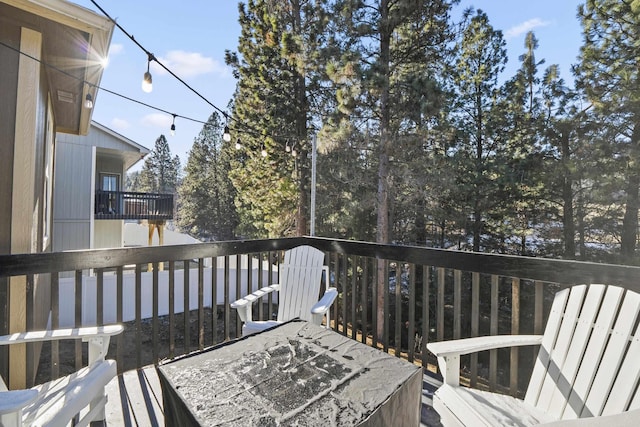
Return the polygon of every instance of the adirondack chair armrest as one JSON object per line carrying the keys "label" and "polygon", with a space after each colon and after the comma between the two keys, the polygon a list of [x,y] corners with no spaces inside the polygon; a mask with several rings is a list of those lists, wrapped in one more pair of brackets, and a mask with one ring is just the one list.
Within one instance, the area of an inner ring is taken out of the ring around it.
{"label": "adirondack chair armrest", "polygon": [[320,325],[325,314],[327,318],[326,321],[326,326],[329,327],[330,321],[330,308],[333,303],[338,295],[338,290],[334,287],[330,287],[326,289],[326,290],[322,298],[311,308],[312,320],[313,323]]}
{"label": "adirondack chair armrest", "polygon": [[272,292],[280,290],[280,284],[272,284],[272,285],[258,289],[258,290],[239,299],[235,301],[230,304],[231,308],[235,308],[238,312],[238,314],[242,322],[246,323],[252,321],[252,304],[259,300],[262,297]]}
{"label": "adirondack chair armrest", "polygon": [[7,345],[23,343],[72,339],[82,339],[83,342],[88,342],[89,348],[89,353],[88,362],[91,364],[99,360],[104,360],[109,346],[110,337],[121,333],[124,329],[123,325],[117,324],[103,326],[61,329],[32,331],[0,336],[0,345]]}
{"label": "adirondack chair armrest", "polygon": [[539,345],[542,341],[542,335],[495,335],[493,336],[487,336],[428,343],[426,348],[438,357],[438,364],[444,379],[444,383],[454,386],[459,386],[460,356],[481,351],[507,347],[534,345]]}
{"label": "adirondack chair armrest", "polygon": [[561,420],[543,424],[544,426],[553,427],[632,427],[636,427],[640,418],[640,409],[636,409],[628,411],[610,415],[594,417],[581,418],[569,420]]}
{"label": "adirondack chair armrest", "polygon": [[14,418],[18,421],[21,417],[21,410],[35,401],[38,395],[38,391],[31,389],[23,390],[0,391],[0,421],[4,421],[5,419]]}
{"label": "adirondack chair armrest", "polygon": [[325,292],[322,298],[312,307],[311,312],[313,314],[325,314],[329,309],[335,300],[338,295],[338,290],[334,287],[329,287]]}

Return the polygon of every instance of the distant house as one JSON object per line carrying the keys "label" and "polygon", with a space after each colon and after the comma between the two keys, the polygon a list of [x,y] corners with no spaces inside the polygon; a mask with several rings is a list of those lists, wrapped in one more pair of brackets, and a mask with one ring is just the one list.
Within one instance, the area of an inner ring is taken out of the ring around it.
{"label": "distant house", "polygon": [[[160,195],[124,192],[124,183],[127,170],[149,153],[148,149],[96,122],[92,122],[87,136],[66,135],[60,134],[56,140],[55,159],[56,163],[54,199],[53,232],[53,251],[59,251],[77,249],[85,249],[119,247],[124,246],[123,219],[149,219],[149,200],[157,201],[164,197]],[[172,199],[169,204],[172,210]]]}
{"label": "distant house", "polygon": [[[53,204],[54,172],[58,167],[54,161],[56,138],[62,134],[85,135],[89,131],[92,109],[82,106],[88,93],[96,101],[96,89],[102,77],[104,60],[107,56],[114,25],[110,20],[89,10],[63,0],[0,0],[0,254],[48,252],[53,250]],[[5,279],[0,285],[0,333],[12,332],[45,327],[49,317],[50,286],[46,276],[37,276],[32,279],[21,277]],[[12,365],[11,388],[20,387],[33,372],[39,350],[17,345],[8,350],[0,349],[0,363],[6,364],[8,359],[30,361]],[[26,316],[27,307],[42,307],[41,311],[29,308],[34,314],[32,319]]]}

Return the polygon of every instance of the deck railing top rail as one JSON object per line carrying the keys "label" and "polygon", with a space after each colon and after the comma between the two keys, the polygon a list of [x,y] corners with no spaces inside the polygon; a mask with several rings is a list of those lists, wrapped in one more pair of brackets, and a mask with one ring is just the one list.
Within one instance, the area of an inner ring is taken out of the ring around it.
{"label": "deck railing top rail", "polygon": [[515,277],[525,280],[543,281],[564,284],[587,283],[598,283],[617,284],[640,292],[640,267],[576,261],[494,254],[489,254],[401,245],[384,244],[313,237],[297,237],[293,238],[230,241],[169,246],[87,250],[47,253],[0,255],[0,277],[99,268],[107,268],[133,264],[174,261],[261,252],[284,250],[303,244],[307,244],[328,252],[404,262],[485,274],[493,274],[505,277]]}

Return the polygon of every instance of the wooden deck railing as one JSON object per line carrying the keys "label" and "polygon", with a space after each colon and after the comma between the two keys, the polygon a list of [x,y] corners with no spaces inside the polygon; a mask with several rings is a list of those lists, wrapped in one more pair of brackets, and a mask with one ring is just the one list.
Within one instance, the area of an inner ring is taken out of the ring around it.
{"label": "wooden deck railing", "polygon": [[[84,322],[101,324],[110,317],[119,322],[126,320],[127,306],[132,305],[132,319],[129,328],[134,340],[130,345],[121,335],[112,344],[113,355],[124,370],[123,355],[128,351],[135,351],[135,366],[139,367],[239,336],[240,328],[235,312],[228,307],[234,297],[278,279],[276,266],[283,250],[302,244],[309,244],[326,252],[331,284],[338,288],[340,295],[332,309],[332,327],[338,332],[426,366],[432,360],[425,348],[428,341],[493,334],[542,332],[552,296],[559,288],[580,283],[618,284],[640,292],[640,268],[635,267],[464,252],[308,237],[283,239],[224,242],[174,246],[94,250],[44,254],[0,255],[0,289],[6,289],[11,277],[26,277],[27,316],[31,317],[40,307],[33,307],[33,282],[45,278],[51,288],[51,325],[56,327],[67,310],[59,297],[63,280],[70,280],[74,289],[73,321],[78,326]],[[496,350],[464,359],[461,365],[472,384],[480,383],[493,390],[503,390],[515,395],[525,388],[535,349],[522,348],[503,352]],[[61,375],[60,349],[56,344],[50,350],[50,360],[41,360],[40,365],[51,366],[51,378]],[[275,301],[269,299],[257,305],[254,317],[267,318],[274,310]],[[0,310],[0,324],[6,327],[13,313],[6,297]],[[209,301],[217,301],[219,306],[204,317]],[[176,320],[183,311],[192,313],[195,320],[191,327],[189,315]],[[7,355],[3,353],[3,375],[8,372]],[[207,274],[208,265],[217,266],[217,274]],[[82,352],[75,350],[76,366],[80,363]],[[236,263],[243,254],[244,265]],[[377,317],[378,306],[382,307],[382,315]],[[241,265],[237,275],[235,265]]]}
{"label": "wooden deck railing", "polygon": [[95,194],[95,200],[94,219],[120,219],[143,220],[169,220],[173,218],[173,212],[174,206],[172,194],[149,193],[118,191],[109,191],[97,190]]}

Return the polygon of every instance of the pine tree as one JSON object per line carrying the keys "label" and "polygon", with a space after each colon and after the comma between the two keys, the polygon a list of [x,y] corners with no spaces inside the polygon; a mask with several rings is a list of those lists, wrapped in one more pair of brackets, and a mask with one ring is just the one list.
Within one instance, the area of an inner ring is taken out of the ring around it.
{"label": "pine tree", "polygon": [[520,56],[521,66],[514,76],[503,84],[500,90],[498,100],[492,108],[491,118],[487,123],[488,134],[493,143],[489,146],[493,152],[488,157],[492,170],[492,188],[484,222],[484,234],[488,236],[485,246],[488,250],[524,255],[534,248],[528,244],[528,238],[532,235],[544,209],[544,199],[542,175],[546,147],[542,142],[543,120],[540,80],[537,69],[545,60],[537,61],[535,56],[538,42],[533,33],[529,32],[525,38],[525,52]]}
{"label": "pine tree", "polygon": [[171,193],[175,194],[180,180],[180,160],[178,156],[171,158],[171,151],[168,143],[164,135],[160,135],[156,140],[154,148],[151,152],[145,159],[143,166],[138,177],[136,191],[158,193]]}
{"label": "pine tree", "polygon": [[[231,124],[235,139],[239,137],[242,148],[238,154],[238,167],[233,170],[232,179],[237,190],[241,225],[244,232],[259,236],[301,235],[308,233],[310,164],[310,107],[308,97],[313,73],[315,52],[323,21],[322,2],[293,0],[284,1],[252,0],[239,6],[240,20],[242,31],[237,52],[226,52],[226,61],[234,70],[234,75],[238,79]],[[298,154],[295,158],[285,151],[286,146],[293,147]]]}
{"label": "pine tree", "polygon": [[588,0],[579,9],[579,15],[583,29],[584,43],[581,48],[580,63],[577,68],[579,85],[585,89],[588,98],[602,118],[602,124],[610,129],[610,141],[623,150],[617,157],[625,164],[626,170],[624,176],[625,209],[621,232],[621,255],[627,263],[636,262],[634,257],[637,241],[640,177],[640,72],[638,66],[638,51],[637,42],[640,38],[640,3],[636,1],[602,0]]}
{"label": "pine tree", "polygon": [[178,212],[178,226],[195,237],[204,240],[229,240],[235,237],[235,232],[238,221],[234,203],[235,191],[229,178],[230,164],[230,143],[225,143],[221,136],[223,131],[219,115],[215,112],[210,117],[195,140],[189,154],[185,171],[185,176],[179,189],[180,205]]}
{"label": "pine tree", "polygon": [[[337,87],[337,105],[341,116],[334,117],[328,124],[335,129],[336,139],[347,137],[352,134],[353,123],[362,123],[359,133],[373,154],[367,157],[376,171],[376,242],[387,243],[391,241],[397,197],[396,189],[400,191],[406,177],[394,163],[409,151],[407,140],[415,141],[416,129],[424,126],[436,113],[432,107],[436,102],[435,75],[449,40],[448,14],[452,2],[436,0],[421,2],[407,0],[353,1],[336,2],[333,15],[337,21],[336,28],[340,33],[331,40],[334,46],[333,61],[327,72]],[[379,319],[377,335],[382,338],[385,274],[384,262],[378,262],[378,287],[377,314]],[[346,133],[342,129],[347,119],[351,122]]]}
{"label": "pine tree", "polygon": [[498,150],[491,136],[489,123],[498,89],[497,80],[507,60],[504,40],[501,32],[492,27],[486,14],[479,9],[475,14],[470,9],[466,14],[470,18],[467,25],[463,28],[461,40],[456,44],[457,57],[451,69],[453,88],[456,94],[456,103],[454,113],[459,131],[455,157],[461,189],[463,193],[460,202],[470,210],[472,219],[470,225],[474,251],[481,250],[481,237],[484,232],[485,215],[490,209],[489,205],[496,190],[496,183],[492,180],[495,169],[494,155]]}

